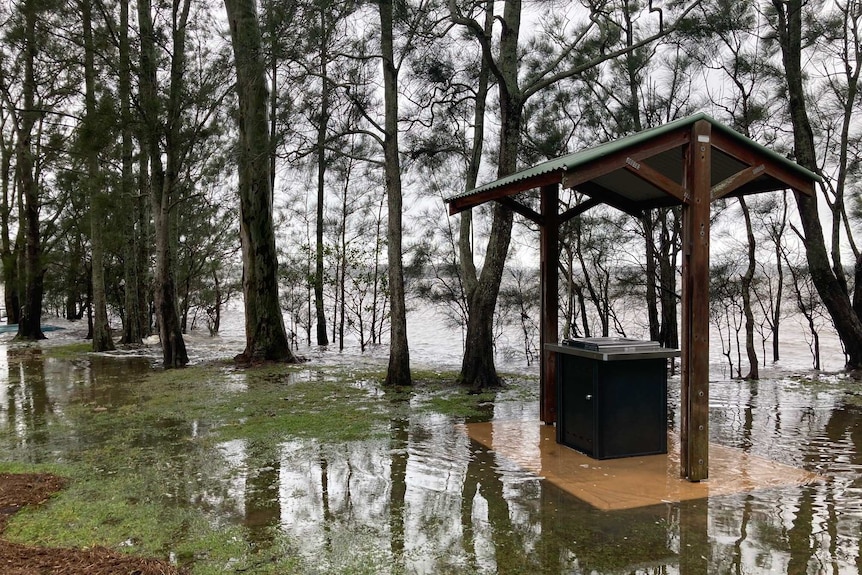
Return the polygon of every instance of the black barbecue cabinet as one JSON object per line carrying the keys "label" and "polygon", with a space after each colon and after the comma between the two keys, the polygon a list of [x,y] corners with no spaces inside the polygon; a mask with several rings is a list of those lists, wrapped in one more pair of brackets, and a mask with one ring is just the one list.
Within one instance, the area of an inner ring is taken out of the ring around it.
{"label": "black barbecue cabinet", "polygon": [[564,340],[561,345],[547,345],[557,356],[557,441],[597,459],[604,459],[667,453],[667,358],[679,356],[679,350],[663,348],[656,342],[611,337],[607,338],[581,338]]}

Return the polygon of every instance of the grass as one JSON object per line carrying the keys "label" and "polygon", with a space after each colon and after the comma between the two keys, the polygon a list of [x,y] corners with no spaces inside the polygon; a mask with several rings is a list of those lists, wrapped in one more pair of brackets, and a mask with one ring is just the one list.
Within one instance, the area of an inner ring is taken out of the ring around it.
{"label": "grass", "polygon": [[[86,393],[73,394],[66,404],[53,404],[38,427],[23,431],[20,425],[0,425],[0,447],[7,461],[0,462],[0,472],[47,471],[70,478],[69,486],[46,506],[17,513],[4,535],[15,541],[39,545],[83,547],[102,545],[137,554],[176,558],[198,575],[232,572],[275,573],[370,573],[386,559],[372,546],[360,553],[334,551],[328,563],[309,562],[296,555],[288,537],[281,530],[249,526],[229,518],[237,478],[243,476],[248,491],[247,469],[230,463],[224,451],[235,441],[245,446],[246,457],[276,458],[284,441],[303,442],[333,451],[348,450],[342,446],[391,440],[391,422],[408,420],[413,414],[434,413],[456,422],[489,419],[492,414],[496,393],[471,394],[453,384],[455,373],[425,372],[415,374],[415,387],[384,390],[380,371],[309,365],[269,365],[243,370],[222,362],[176,370],[154,370],[138,377],[89,380]],[[51,358],[74,361],[82,346],[51,348]],[[345,544],[358,543],[354,532],[343,534]],[[0,422],[16,417],[0,410]],[[512,396],[519,402],[525,392],[517,390]],[[110,403],[86,397],[113,397]],[[102,386],[106,394],[94,394]]]}
{"label": "grass", "polygon": [[77,343],[58,346],[51,346],[44,348],[44,354],[48,357],[59,359],[67,359],[76,358],[82,354],[87,353],[92,351],[92,343],[88,342],[83,342],[81,343]]}

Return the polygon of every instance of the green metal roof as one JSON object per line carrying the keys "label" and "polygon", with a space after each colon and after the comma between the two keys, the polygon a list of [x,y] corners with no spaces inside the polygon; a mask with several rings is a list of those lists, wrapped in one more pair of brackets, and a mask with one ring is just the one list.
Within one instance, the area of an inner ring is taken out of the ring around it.
{"label": "green metal roof", "polygon": [[[490,196],[494,190],[501,190],[501,197],[542,186],[555,179],[555,174],[560,175],[560,183],[564,183],[565,175],[587,167],[609,156],[647,147],[653,142],[664,137],[689,130],[697,122],[703,120],[711,123],[711,130],[725,136],[743,150],[793,175],[796,179],[811,183],[821,181],[819,176],[775,152],[751,140],[731,128],[720,123],[702,112],[669,123],[587,149],[550,160],[446,199],[448,204],[464,202],[466,208],[498,197],[490,197],[472,203],[468,200],[477,195]],[[627,170],[617,169],[590,180],[605,191],[617,194],[621,200],[646,207],[677,202],[664,191],[645,182]],[[652,155],[644,160],[650,167],[681,185],[683,177],[682,147],[678,146]],[[713,149],[712,185],[720,182],[750,165],[735,155]],[[794,187],[785,181],[764,174],[739,193],[749,193]]]}

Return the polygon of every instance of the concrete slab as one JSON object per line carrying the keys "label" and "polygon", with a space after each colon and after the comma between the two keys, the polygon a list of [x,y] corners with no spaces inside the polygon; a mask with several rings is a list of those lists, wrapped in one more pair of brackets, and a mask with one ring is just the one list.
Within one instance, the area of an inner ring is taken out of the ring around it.
{"label": "concrete slab", "polygon": [[604,510],[631,509],[659,504],[724,495],[760,489],[805,484],[822,480],[823,476],[746,453],[738,449],[710,443],[710,475],[708,480],[693,484],[680,478],[678,434],[668,433],[668,454],[605,460],[596,460],[556,442],[555,428],[538,421],[519,421],[499,421],[463,425],[464,430],[472,439],[597,508]]}

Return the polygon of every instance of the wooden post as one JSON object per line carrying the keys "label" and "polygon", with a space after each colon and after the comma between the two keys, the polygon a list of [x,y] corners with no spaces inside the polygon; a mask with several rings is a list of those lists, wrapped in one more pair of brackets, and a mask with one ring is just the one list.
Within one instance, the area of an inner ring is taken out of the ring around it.
{"label": "wooden post", "polygon": [[556,354],[545,350],[545,345],[558,343],[558,313],[559,303],[558,284],[559,250],[559,188],[558,183],[541,188],[541,211],[542,221],[540,227],[540,291],[541,295],[540,338],[541,359],[540,372],[540,415],[543,422],[550,425],[555,423],[557,415],[556,374]]}
{"label": "wooden post", "polygon": [[683,230],[681,373],[681,403],[680,448],[681,476],[694,483],[708,478],[708,446],[709,432],[708,421],[709,399],[709,256],[711,165],[711,124],[702,120],[693,124],[690,142],[686,151],[686,201],[682,208]]}

